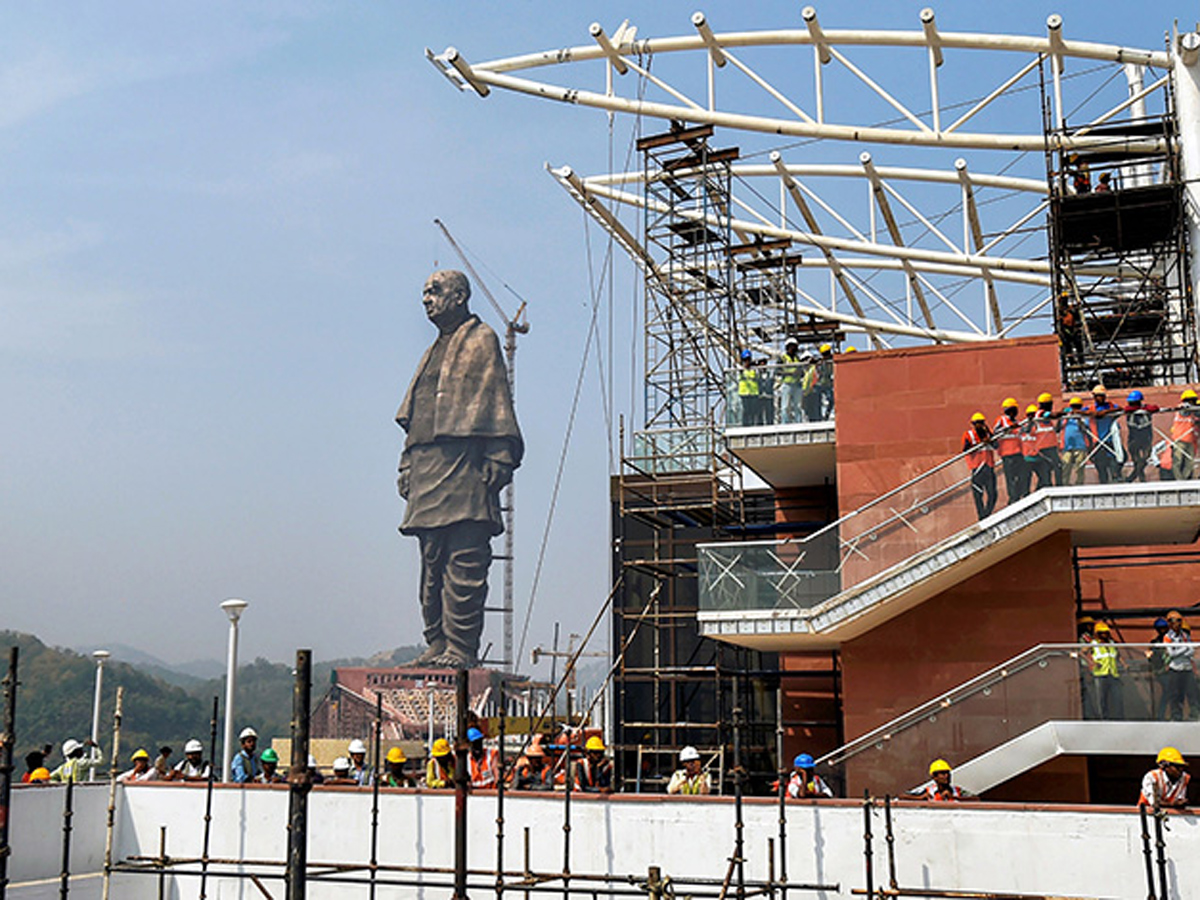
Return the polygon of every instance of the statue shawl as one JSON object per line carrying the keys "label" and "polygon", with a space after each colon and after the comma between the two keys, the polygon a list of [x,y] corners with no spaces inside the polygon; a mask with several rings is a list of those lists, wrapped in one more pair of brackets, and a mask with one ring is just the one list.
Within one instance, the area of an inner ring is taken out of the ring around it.
{"label": "statue shawl", "polygon": [[[452,335],[445,350],[439,376],[434,418],[434,438],[476,438],[509,439],[514,463],[519,466],[523,453],[523,441],[516,418],[498,338],[493,330],[475,315],[470,315]],[[425,352],[396,415],[396,423],[407,432],[413,416],[412,408],[414,389],[429,360],[431,348]]]}

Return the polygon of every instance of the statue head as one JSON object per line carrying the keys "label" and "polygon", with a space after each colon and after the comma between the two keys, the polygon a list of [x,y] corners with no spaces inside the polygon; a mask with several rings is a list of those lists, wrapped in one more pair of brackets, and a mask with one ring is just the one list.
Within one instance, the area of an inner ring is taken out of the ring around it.
{"label": "statue head", "polygon": [[428,318],[440,328],[455,324],[465,318],[469,311],[467,305],[470,295],[470,287],[468,279],[462,272],[454,270],[443,270],[433,273],[427,280],[423,290],[422,301]]}

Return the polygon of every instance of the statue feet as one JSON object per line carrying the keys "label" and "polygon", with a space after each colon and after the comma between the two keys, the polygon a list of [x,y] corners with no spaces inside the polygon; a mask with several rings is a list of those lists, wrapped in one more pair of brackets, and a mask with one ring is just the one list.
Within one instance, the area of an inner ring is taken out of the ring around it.
{"label": "statue feet", "polygon": [[435,667],[453,669],[467,669],[474,668],[478,662],[473,658],[468,658],[453,650],[448,650],[443,653],[432,660],[428,664]]}
{"label": "statue feet", "polygon": [[426,648],[419,656],[402,665],[408,667],[430,666],[441,667],[436,661],[446,653],[446,645],[444,641],[435,641]]}

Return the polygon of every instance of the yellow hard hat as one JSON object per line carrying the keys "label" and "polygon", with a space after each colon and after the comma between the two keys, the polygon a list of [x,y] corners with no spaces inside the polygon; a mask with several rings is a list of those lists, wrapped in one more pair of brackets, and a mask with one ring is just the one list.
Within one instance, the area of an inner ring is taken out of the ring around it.
{"label": "yellow hard hat", "polygon": [[398,747],[393,747],[386,753],[386,762],[396,764],[407,762],[407,758],[402,749]]}
{"label": "yellow hard hat", "polygon": [[824,343],[819,347],[819,352],[823,354],[832,351],[832,345],[828,343]]}
{"label": "yellow hard hat", "polygon": [[451,748],[449,742],[444,738],[439,738],[434,741],[431,752],[432,756],[437,757],[448,756],[451,752]]}
{"label": "yellow hard hat", "polygon": [[1161,749],[1159,753],[1156,762],[1160,764],[1164,763],[1173,764],[1178,766],[1187,767],[1187,763],[1182,756],[1179,750],[1174,747],[1167,746]]}
{"label": "yellow hard hat", "polygon": [[1111,633],[1111,627],[1105,623],[1102,622],[1095,625],[1093,631],[1096,633]]}
{"label": "yellow hard hat", "polygon": [[856,347],[852,345],[846,347],[845,353],[853,353],[858,352]]}
{"label": "yellow hard hat", "polygon": [[1018,401],[1014,398],[1010,397],[1005,399],[1002,403],[1002,409],[1006,409],[1010,407],[1018,407]]}
{"label": "yellow hard hat", "polygon": [[29,783],[48,782],[50,778],[50,773],[48,769],[44,767],[35,768],[30,774],[29,779]]}
{"label": "yellow hard hat", "polygon": [[605,750],[605,746],[601,738],[597,736],[593,736],[588,739],[585,745],[585,751],[598,751],[602,752]]}
{"label": "yellow hard hat", "polygon": [[1046,403],[1053,403],[1053,397],[1049,392],[1044,392],[1038,396],[1037,401],[1039,404]]}
{"label": "yellow hard hat", "polygon": [[1070,406],[1082,406],[1082,400],[1079,396],[1074,396],[1070,398],[1069,403]]}
{"label": "yellow hard hat", "polygon": [[1082,616],[1077,619],[1077,624],[1081,625],[1088,624],[1095,624],[1095,618],[1088,616]]}
{"label": "yellow hard hat", "polygon": [[131,761],[141,759],[150,759],[148,752],[144,749],[137,749],[131,756]]}
{"label": "yellow hard hat", "polygon": [[1181,401],[1196,400],[1197,398],[1197,392],[1192,389],[1188,389],[1183,391],[1180,397]]}
{"label": "yellow hard hat", "polygon": [[973,422],[986,422],[986,416],[981,412],[976,412],[972,415],[971,420]]}
{"label": "yellow hard hat", "polygon": [[943,759],[936,759],[930,764],[929,773],[931,776],[940,772],[951,772],[952,769],[949,763]]}
{"label": "yellow hard hat", "polygon": [[1036,404],[1031,404],[1026,407],[1026,413],[1038,413],[1038,408]]}

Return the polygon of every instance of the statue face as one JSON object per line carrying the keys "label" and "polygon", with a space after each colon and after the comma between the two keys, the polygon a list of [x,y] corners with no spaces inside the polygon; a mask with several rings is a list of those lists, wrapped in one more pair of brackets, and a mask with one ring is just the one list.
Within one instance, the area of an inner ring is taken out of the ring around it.
{"label": "statue face", "polygon": [[435,273],[427,281],[423,289],[422,302],[429,319],[436,323],[448,314],[457,310],[465,301],[462,291],[452,287],[450,282],[439,273]]}

